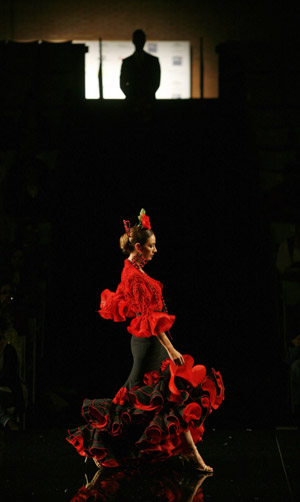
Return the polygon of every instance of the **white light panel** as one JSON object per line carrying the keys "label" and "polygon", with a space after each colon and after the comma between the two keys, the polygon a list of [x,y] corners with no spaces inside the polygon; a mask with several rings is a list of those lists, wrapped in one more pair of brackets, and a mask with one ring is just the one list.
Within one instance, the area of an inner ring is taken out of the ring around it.
{"label": "white light panel", "polygon": [[[159,58],[161,69],[161,83],[156,95],[156,99],[189,99],[191,96],[191,70],[190,43],[187,41],[148,41],[145,45],[145,51],[151,53]],[[102,41],[102,65],[103,95],[104,99],[124,99],[125,97],[119,86],[119,81],[121,65],[123,59],[133,54],[135,49],[132,42],[122,41]],[[99,41],[83,41],[77,40],[72,42],[84,44],[88,47],[88,51],[85,55],[85,95],[86,99],[99,99],[99,82],[98,78],[100,55],[100,46]]]}

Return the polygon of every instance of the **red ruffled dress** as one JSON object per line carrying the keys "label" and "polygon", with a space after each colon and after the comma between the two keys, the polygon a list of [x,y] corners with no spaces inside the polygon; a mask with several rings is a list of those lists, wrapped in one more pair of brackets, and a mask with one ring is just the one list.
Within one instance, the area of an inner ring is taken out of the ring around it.
{"label": "red ruffled dress", "polygon": [[82,411],[86,424],[70,431],[67,439],[77,450],[80,455],[96,458],[103,466],[112,467],[142,460],[154,461],[166,459],[182,452],[181,433],[189,429],[196,444],[201,441],[204,430],[203,424],[206,416],[219,407],[224,398],[224,387],[220,373],[212,369],[208,372],[204,365],[194,365],[194,360],[191,355],[184,355],[185,362],[184,366],[177,366],[168,359],[167,353],[156,336],[159,332],[168,332],[176,317],[168,314],[162,295],[162,284],[135,268],[129,260],[125,260],[120,282],[115,293],[105,289],[101,294],[100,315],[104,318],[120,322],[132,318],[127,329],[131,336],[131,346],[133,357],[133,367],[129,377],[113,399],[84,399]]}

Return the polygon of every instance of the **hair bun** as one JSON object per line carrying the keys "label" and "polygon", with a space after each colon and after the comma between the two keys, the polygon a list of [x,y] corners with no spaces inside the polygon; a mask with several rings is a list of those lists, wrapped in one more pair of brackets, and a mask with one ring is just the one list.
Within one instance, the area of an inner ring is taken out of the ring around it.
{"label": "hair bun", "polygon": [[149,237],[153,234],[152,230],[148,228],[143,228],[138,224],[128,229],[125,225],[126,232],[120,238],[120,247],[123,253],[128,255],[135,250],[136,243],[139,243],[142,247],[146,243]]}
{"label": "hair bun", "polygon": [[125,232],[120,238],[120,247],[123,253],[126,254],[130,254],[131,250],[131,247],[129,237]]}

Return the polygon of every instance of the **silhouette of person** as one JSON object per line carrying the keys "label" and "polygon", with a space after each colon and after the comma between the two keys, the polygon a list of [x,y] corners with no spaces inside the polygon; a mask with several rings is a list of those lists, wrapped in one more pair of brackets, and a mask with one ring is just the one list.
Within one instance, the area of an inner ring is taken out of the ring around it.
{"label": "silhouette of person", "polygon": [[132,40],[136,50],[132,55],[124,59],[122,63],[120,77],[120,86],[125,95],[127,100],[140,104],[148,103],[155,100],[155,94],[160,84],[160,73],[161,75],[159,59],[143,50],[146,40],[146,34],[140,29],[133,32]]}

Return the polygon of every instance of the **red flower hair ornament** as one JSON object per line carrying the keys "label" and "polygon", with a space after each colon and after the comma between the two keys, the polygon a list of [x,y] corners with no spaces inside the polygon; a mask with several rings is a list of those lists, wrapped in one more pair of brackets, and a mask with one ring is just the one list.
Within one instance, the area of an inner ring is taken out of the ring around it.
{"label": "red flower hair ornament", "polygon": [[[136,225],[143,229],[146,229],[151,230],[150,218],[146,214],[146,213],[145,209],[142,208],[138,217],[139,223]],[[129,220],[125,220],[124,218],[123,222],[126,234],[127,234],[130,239],[130,234],[131,224]]]}
{"label": "red flower hair ornament", "polygon": [[138,226],[139,226],[144,229],[147,229],[151,230],[151,226],[149,217],[146,214],[146,213],[145,209],[142,208],[138,217],[139,221]]}

